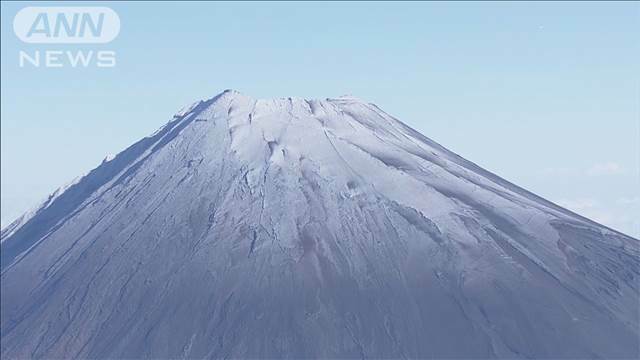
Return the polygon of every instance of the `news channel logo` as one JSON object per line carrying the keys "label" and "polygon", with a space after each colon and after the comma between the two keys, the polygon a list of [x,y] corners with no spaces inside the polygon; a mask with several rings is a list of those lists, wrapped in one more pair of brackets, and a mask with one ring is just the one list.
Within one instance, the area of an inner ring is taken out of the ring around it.
{"label": "news channel logo", "polygon": [[[86,68],[90,67],[105,68],[112,68],[116,66],[116,51],[109,49],[104,49],[102,45],[110,43],[117,37],[120,31],[120,18],[115,11],[107,7],[26,7],[20,10],[14,17],[13,28],[15,35],[23,42],[30,45],[27,49],[20,49],[18,55],[19,67],[48,68]],[[82,45],[82,49],[74,49],[72,45]],[[54,47],[57,45],[65,45],[64,49]],[[90,45],[97,46],[92,49]]]}

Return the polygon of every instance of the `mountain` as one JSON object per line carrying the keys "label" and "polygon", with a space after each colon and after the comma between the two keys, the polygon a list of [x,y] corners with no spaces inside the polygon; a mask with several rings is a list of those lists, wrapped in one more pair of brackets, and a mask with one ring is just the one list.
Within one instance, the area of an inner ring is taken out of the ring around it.
{"label": "mountain", "polygon": [[50,197],[42,206],[1,231],[1,358],[612,358],[639,358],[640,241],[579,216],[514,185],[460,157],[370,104],[352,97],[321,100],[287,99],[257,100],[231,90],[184,108],[154,134],[141,140]]}

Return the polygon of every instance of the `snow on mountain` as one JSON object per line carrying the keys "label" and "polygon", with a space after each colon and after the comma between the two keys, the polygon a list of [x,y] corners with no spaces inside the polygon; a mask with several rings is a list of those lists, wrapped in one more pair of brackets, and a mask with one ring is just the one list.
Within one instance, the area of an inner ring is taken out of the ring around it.
{"label": "snow on mountain", "polygon": [[287,99],[256,100],[229,89],[215,97],[183,108],[163,127],[102,164],[29,216],[1,231],[2,298],[2,358],[201,358],[205,357],[264,358],[288,357],[359,358],[637,358],[640,354],[639,308],[640,242],[573,213],[512,184],[445,149],[374,106],[351,96],[323,100]]}
{"label": "snow on mountain", "polygon": [[[0,236],[0,242],[1,242],[8,238],[32,218],[40,211],[45,209],[49,206],[62,194],[69,188],[79,182],[83,176],[78,176],[68,183],[58,188],[45,199],[43,200],[36,206],[26,212],[17,219],[3,229]],[[106,158],[105,161],[109,161]]]}

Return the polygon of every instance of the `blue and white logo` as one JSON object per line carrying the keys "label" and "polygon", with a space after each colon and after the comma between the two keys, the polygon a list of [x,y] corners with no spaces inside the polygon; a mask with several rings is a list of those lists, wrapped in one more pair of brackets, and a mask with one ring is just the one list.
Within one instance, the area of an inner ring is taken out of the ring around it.
{"label": "blue and white logo", "polygon": [[16,36],[24,42],[35,44],[106,44],[116,38],[120,30],[120,20],[118,14],[108,7],[26,7],[18,12],[15,16],[13,26]]}
{"label": "blue and white logo", "polygon": [[[22,41],[29,44],[40,44],[44,46],[51,44],[67,45],[106,44],[114,40],[120,32],[120,19],[116,12],[107,7],[25,7],[18,12],[14,18],[13,27],[16,36]],[[61,68],[65,67],[78,68],[96,67],[101,68],[113,68],[116,64],[116,51],[102,48],[90,49],[52,49],[47,47],[42,49],[19,50],[19,65],[22,69],[26,67],[45,68]]]}

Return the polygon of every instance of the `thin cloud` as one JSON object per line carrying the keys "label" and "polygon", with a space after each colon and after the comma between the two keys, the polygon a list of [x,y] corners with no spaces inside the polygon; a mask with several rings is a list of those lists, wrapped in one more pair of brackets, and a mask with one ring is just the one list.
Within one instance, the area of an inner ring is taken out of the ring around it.
{"label": "thin cloud", "polygon": [[603,163],[597,163],[590,167],[586,172],[587,176],[600,176],[617,175],[622,174],[625,172],[623,167],[619,164],[615,162],[607,162]]}
{"label": "thin cloud", "polygon": [[601,201],[591,197],[586,197],[566,199],[560,199],[555,202],[559,205],[594,221],[622,232],[635,237],[640,237],[640,223],[633,214],[633,208],[640,204],[640,197],[635,197],[625,197],[609,201]]}
{"label": "thin cloud", "polygon": [[633,205],[640,204],[640,196],[636,196],[634,197],[624,197],[620,198],[616,201],[618,204],[625,205]]}
{"label": "thin cloud", "polygon": [[580,198],[576,199],[562,199],[557,201],[558,204],[572,211],[588,218],[599,223],[609,226],[614,226],[618,225],[616,222],[616,218],[612,212],[605,210],[597,200],[592,198]]}

